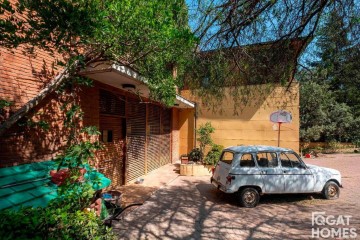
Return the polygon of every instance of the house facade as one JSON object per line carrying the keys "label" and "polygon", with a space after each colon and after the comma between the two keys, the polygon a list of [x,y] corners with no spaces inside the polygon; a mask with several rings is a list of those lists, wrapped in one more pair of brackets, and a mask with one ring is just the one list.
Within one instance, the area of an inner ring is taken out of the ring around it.
{"label": "house facade", "polygon": [[[82,87],[78,100],[83,114],[81,126],[95,126],[101,131],[100,140],[104,148],[96,153],[94,164],[96,168],[112,180],[112,186],[125,184],[166,164],[176,161],[178,157],[177,152],[179,140],[175,123],[173,117],[178,108],[193,108],[194,104],[178,95],[176,99],[176,105],[170,109],[149,99],[149,89],[144,81],[139,79],[139,75],[130,68],[109,62],[94,64],[80,74],[93,80],[94,86],[90,87]],[[12,126],[0,139],[0,166],[5,167],[53,159],[65,148],[67,131],[63,126],[65,117],[61,107],[61,99],[54,93],[48,96],[25,117]],[[10,107],[3,110],[2,115],[4,120],[39,93],[46,83],[42,83],[39,79],[39,75],[34,73],[44,70],[51,72],[45,67],[51,64],[54,59],[48,56],[39,54],[36,58],[25,58],[20,49],[9,51],[1,48],[0,73],[2,77],[0,98],[12,103]],[[26,124],[30,121],[32,123],[45,123],[50,127],[47,129],[40,128],[37,124]],[[51,77],[55,76],[57,72],[52,72]]]}
{"label": "house facade", "polygon": [[[261,144],[277,146],[278,133],[269,119],[270,113],[280,109],[291,111],[294,121],[282,126],[281,133],[280,146],[299,150],[299,85],[293,82],[290,89],[278,86],[273,88],[268,95],[254,99],[254,103],[246,106],[239,106],[239,114],[234,114],[236,106],[231,98],[224,99],[217,111],[209,110],[194,93],[184,89],[177,97],[175,106],[170,109],[149,99],[149,89],[143,79],[132,69],[109,62],[95,64],[80,73],[94,81],[94,87],[83,87],[79,95],[79,102],[84,113],[82,126],[97,126],[101,133],[100,139],[104,146],[103,150],[97,152],[95,164],[97,168],[112,180],[114,186],[125,184],[166,164],[176,162],[181,154],[189,153],[196,145],[196,133],[195,129],[206,122],[211,122],[216,131],[212,136],[215,143],[227,146],[246,144]],[[22,126],[20,121],[7,131],[0,141],[0,166],[5,167],[52,159],[64,149],[66,142],[66,131],[63,126],[64,115],[60,108],[59,98],[55,94],[51,94],[29,113],[27,118],[35,122],[44,121],[51,127],[47,130],[37,127]],[[53,58],[40,51],[35,58],[26,57],[20,48],[12,51],[1,49],[0,68],[1,83],[0,88],[0,98],[10,101],[14,104],[2,112],[4,120],[37,94],[46,84],[45,77],[51,78],[58,73],[46,66],[52,66]],[[255,91],[260,86],[253,86]]]}

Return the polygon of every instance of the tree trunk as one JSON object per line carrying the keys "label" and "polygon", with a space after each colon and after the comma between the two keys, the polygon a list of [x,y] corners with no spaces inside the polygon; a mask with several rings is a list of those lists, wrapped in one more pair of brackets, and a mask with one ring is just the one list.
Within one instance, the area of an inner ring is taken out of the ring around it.
{"label": "tree trunk", "polygon": [[50,82],[46,85],[47,86],[43,89],[32,99],[19,109],[12,115],[7,119],[0,126],[0,137],[4,135],[4,133],[20,119],[25,116],[28,112],[38,105],[43,99],[59,87],[64,80],[68,78],[70,73],[70,69],[73,69],[77,67],[78,63],[77,61],[72,64],[72,66],[67,67]]}

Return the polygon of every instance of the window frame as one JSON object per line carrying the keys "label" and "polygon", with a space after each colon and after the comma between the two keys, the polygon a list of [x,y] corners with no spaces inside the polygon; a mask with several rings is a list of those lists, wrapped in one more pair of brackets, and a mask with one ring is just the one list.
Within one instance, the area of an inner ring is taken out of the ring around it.
{"label": "window frame", "polygon": [[[255,153],[255,157],[256,157],[255,159],[257,164],[259,168],[279,168],[280,166],[279,160],[279,156],[278,152],[272,151],[268,150],[270,151],[260,151]],[[270,162],[268,157],[266,157],[268,165],[267,166],[263,166],[259,164],[259,160],[262,158],[258,158],[258,154],[266,153],[264,154],[266,154],[266,156],[269,154],[270,154],[270,156],[271,156],[273,160],[274,159],[271,155],[273,154],[275,154],[276,162],[277,165],[275,166],[269,166],[269,164]]]}
{"label": "window frame", "polygon": [[[248,153],[244,152],[246,153],[241,153],[241,155],[239,157],[239,166],[242,168],[254,168],[258,167],[257,162],[255,160],[254,153]],[[244,155],[250,155],[252,160],[254,164],[253,166],[241,166],[241,162],[242,158]]]}
{"label": "window frame", "polygon": [[[307,168],[306,164],[305,164],[301,158],[296,152],[292,151],[281,151],[280,153],[279,151],[279,156],[278,156],[280,161],[281,167],[288,168],[301,168],[301,166],[305,168]],[[300,164],[297,166],[293,166],[291,162],[293,161],[288,158],[288,162],[289,161],[291,166],[283,166],[283,161],[281,159],[281,155],[284,154],[293,154],[296,158]]]}
{"label": "window frame", "polygon": [[[226,150],[227,151],[223,151],[219,160],[219,162],[222,162],[226,164],[232,165],[233,161],[234,161],[236,156],[235,152]],[[224,161],[222,160],[225,153],[229,153],[233,154],[233,157],[230,163],[226,161],[230,161],[228,160],[224,160]]]}

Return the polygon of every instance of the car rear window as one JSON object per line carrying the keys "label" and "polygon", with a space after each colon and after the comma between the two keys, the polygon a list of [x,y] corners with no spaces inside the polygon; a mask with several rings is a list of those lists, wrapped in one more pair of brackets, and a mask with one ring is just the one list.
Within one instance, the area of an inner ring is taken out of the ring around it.
{"label": "car rear window", "polygon": [[230,164],[232,163],[234,157],[234,153],[232,152],[223,152],[222,156],[220,160],[221,161],[225,163]]}
{"label": "car rear window", "polygon": [[255,167],[255,164],[254,159],[252,154],[243,154],[240,160],[240,166],[243,167]]}

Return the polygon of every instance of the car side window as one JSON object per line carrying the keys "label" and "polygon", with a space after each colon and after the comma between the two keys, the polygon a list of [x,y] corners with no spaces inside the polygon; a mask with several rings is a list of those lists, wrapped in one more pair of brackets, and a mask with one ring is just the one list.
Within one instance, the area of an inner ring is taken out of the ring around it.
{"label": "car side window", "polygon": [[282,167],[288,167],[292,168],[301,166],[302,164],[298,158],[295,154],[296,153],[290,152],[284,152],[280,153],[280,158]]}
{"label": "car side window", "polygon": [[278,166],[278,162],[276,153],[272,152],[258,152],[256,156],[257,159],[256,159],[259,166],[260,167],[276,167]]}
{"label": "car side window", "polygon": [[222,156],[220,160],[221,161],[225,163],[230,164],[232,163],[234,157],[234,153],[230,152],[223,152]]}
{"label": "car side window", "polygon": [[243,167],[255,167],[255,162],[252,154],[243,154],[240,160],[240,166]]}

